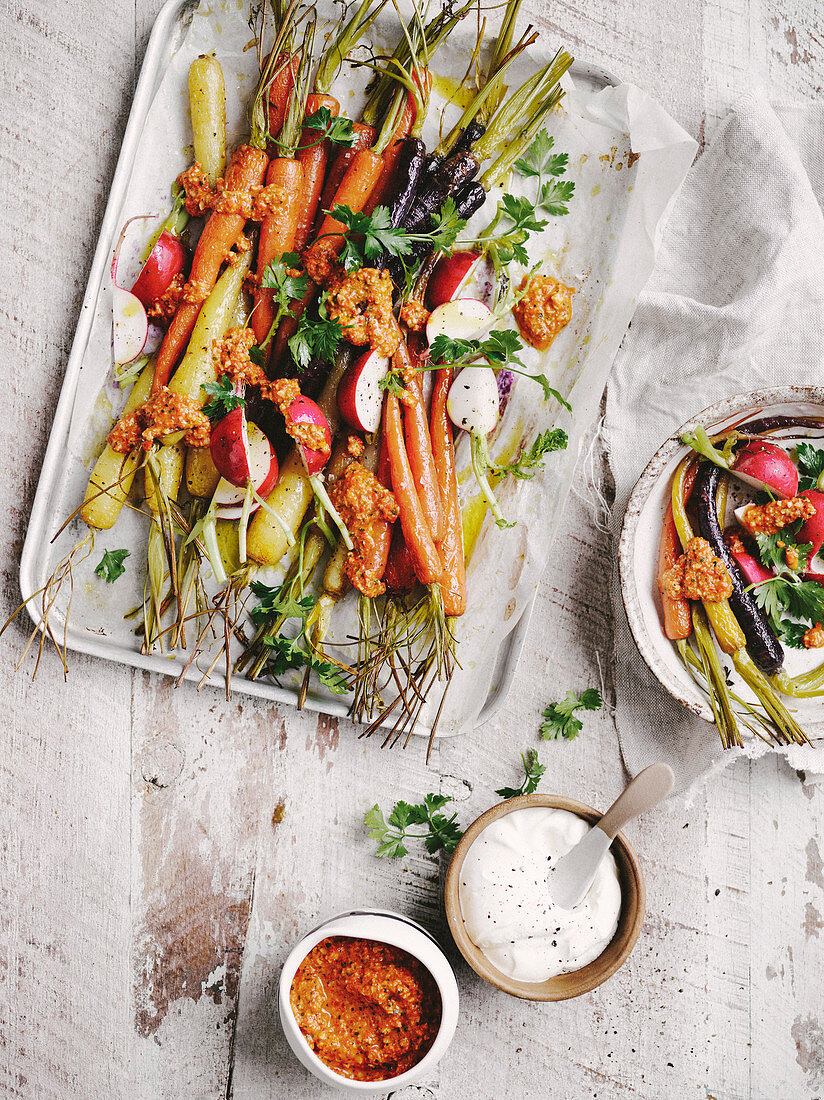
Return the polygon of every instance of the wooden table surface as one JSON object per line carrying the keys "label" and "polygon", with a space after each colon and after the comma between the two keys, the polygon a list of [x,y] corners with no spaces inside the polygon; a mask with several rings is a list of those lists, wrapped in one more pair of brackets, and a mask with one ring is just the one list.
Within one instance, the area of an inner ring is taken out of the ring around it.
{"label": "wooden table surface", "polygon": [[[367,807],[438,790],[453,795],[464,823],[494,802],[493,789],[516,779],[519,752],[535,742],[539,710],[568,689],[603,683],[608,698],[632,685],[611,682],[610,541],[597,527],[585,470],[581,470],[539,597],[527,646],[505,709],[481,731],[439,743],[427,768],[418,742],[400,753],[358,740],[353,725],[240,698],[227,705],[217,690],[172,689],[171,680],[77,655],[66,684],[54,656],[46,657],[36,681],[12,670],[24,636],[21,626],[3,636],[0,851],[0,1091],[8,1097],[243,1100],[330,1095],[291,1058],[276,1020],[275,993],[280,964],[293,940],[324,917],[355,904],[402,910],[430,927],[449,945],[441,908],[442,863],[417,852],[404,861],[378,861],[361,825]],[[810,1100],[824,1096],[824,888],[822,788],[771,757],[713,778],[688,811],[659,812],[627,831],[642,860],[649,894],[646,925],[630,962],[604,988],[570,1003],[547,1005],[518,1002],[488,988],[453,954],[461,988],[462,1014],[454,1045],[430,1082],[391,1095],[443,1100],[604,1097]],[[9,398],[0,439],[9,521],[1,526],[5,609],[17,604],[17,560],[139,66],[159,0],[0,0],[3,77],[0,191],[3,195],[2,366]],[[820,95],[824,49],[821,0],[690,0],[678,6],[650,0],[565,0],[531,10],[552,38],[649,90],[703,143],[738,93],[759,85],[777,100],[809,100]],[[577,742],[542,745],[544,787],[604,807],[625,782],[613,724],[608,712],[591,716]]]}

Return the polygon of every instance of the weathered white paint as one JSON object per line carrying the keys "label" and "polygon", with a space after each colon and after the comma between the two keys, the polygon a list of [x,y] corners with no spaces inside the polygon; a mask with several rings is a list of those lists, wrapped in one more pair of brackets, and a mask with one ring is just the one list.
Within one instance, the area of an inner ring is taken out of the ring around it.
{"label": "weathered white paint", "polygon": [[[165,680],[75,656],[67,685],[53,655],[45,657],[37,682],[10,672],[24,634],[15,628],[2,638],[4,734],[0,743],[4,811],[0,816],[0,1089],[8,1097],[155,1100],[160,1097],[250,1100],[328,1095],[289,1056],[276,1023],[274,999],[279,965],[292,941],[318,919],[354,903],[401,909],[443,934],[439,861],[417,853],[401,863],[376,861],[360,824],[366,807],[439,789],[452,794],[465,822],[491,804],[495,788],[512,780],[547,700],[605,677],[607,696],[628,688],[610,681],[609,544],[595,526],[582,474],[539,596],[531,637],[504,714],[472,736],[440,743],[427,769],[420,743],[393,754],[356,739],[354,727],[245,700],[226,705],[218,691],[173,690]],[[462,1023],[450,1055],[427,1084],[395,1094],[395,1100],[615,1097],[812,1100],[823,1095],[824,794],[772,757],[717,776],[689,810],[658,814],[628,830],[648,877],[648,921],[634,955],[612,982],[577,1002],[539,1007],[491,991],[456,958],[463,999]],[[5,608],[17,602],[16,560],[137,70],[159,0],[33,0],[7,3],[0,8],[4,62],[0,190],[6,198],[0,241],[7,267],[0,291],[7,428],[0,439],[9,521],[2,530]],[[706,140],[731,100],[754,83],[784,101],[819,95],[821,1],[711,0],[676,7],[651,0],[566,0],[535,17],[577,53],[649,88],[692,133]],[[593,714],[577,743],[541,746],[546,787],[604,806],[624,780],[611,719]]]}

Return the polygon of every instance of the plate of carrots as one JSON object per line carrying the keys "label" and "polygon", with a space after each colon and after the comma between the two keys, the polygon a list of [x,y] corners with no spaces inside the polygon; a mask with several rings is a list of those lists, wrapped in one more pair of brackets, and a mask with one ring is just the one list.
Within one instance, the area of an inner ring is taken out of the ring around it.
{"label": "plate of carrots", "polygon": [[[518,26],[519,0],[509,0],[495,34],[478,27],[464,80],[439,76],[436,61],[475,6],[394,13],[385,0],[365,0],[327,15],[296,1],[250,8],[251,41],[225,61],[255,69],[228,79],[218,50],[203,50],[189,62],[185,86],[173,91],[167,125],[185,167],[143,189],[158,209],[135,212],[134,189],[153,169],[136,156],[154,116],[157,88],[186,28],[187,5],[168,4],[150,42],[27,539],[21,571],[24,601],[35,623],[35,653],[53,645],[66,665],[70,647],[193,679],[353,716],[368,734],[382,725],[391,744],[422,728],[433,737],[447,688],[460,663],[459,624],[472,598],[467,570],[477,547],[515,527],[505,500],[529,491],[567,448],[571,386],[545,373],[552,346],[575,347],[590,322],[574,315],[579,285],[568,285],[548,244],[575,196],[566,153],[553,148],[573,58],[562,48],[524,70],[538,33]],[[523,407],[544,410],[532,435],[521,411],[512,419],[513,392]],[[215,47],[228,40],[217,21],[211,25]],[[110,369],[100,390],[103,357]]]}
{"label": "plate of carrots", "polygon": [[740,747],[753,736],[777,745],[808,744],[820,715],[820,697],[824,692],[824,574],[820,555],[824,536],[824,392],[815,388],[792,387],[763,393],[739,395],[706,409],[683,426],[660,448],[639,480],[630,499],[620,545],[622,592],[630,626],[639,651],[654,674],[672,695],[717,728],[724,748]]}

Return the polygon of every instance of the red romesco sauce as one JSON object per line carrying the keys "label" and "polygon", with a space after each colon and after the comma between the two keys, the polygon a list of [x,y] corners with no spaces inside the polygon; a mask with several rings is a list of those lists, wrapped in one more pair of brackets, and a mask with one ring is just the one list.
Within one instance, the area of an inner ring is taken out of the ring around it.
{"label": "red romesco sauce", "polygon": [[353,1080],[374,1081],[395,1077],[417,1064],[431,1047],[441,1023],[441,1002],[436,983],[422,963],[400,948],[370,940],[346,937],[328,937],[316,945],[299,966],[290,989],[290,1003],[300,1029],[315,1054],[333,1071]]}

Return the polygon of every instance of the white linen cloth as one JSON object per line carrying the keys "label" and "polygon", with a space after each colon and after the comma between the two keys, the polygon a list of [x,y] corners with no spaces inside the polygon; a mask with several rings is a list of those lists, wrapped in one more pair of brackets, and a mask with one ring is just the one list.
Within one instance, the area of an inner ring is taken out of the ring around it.
{"label": "white linen cloth", "polygon": [[[605,437],[616,488],[612,530],[616,550],[628,498],[645,465],[662,442],[688,418],[714,402],[739,393],[792,384],[821,384],[824,374],[824,222],[820,203],[824,198],[824,112],[818,107],[775,108],[753,93],[741,99],[723,121],[713,142],[688,175],[666,226],[656,264],[613,369],[608,386]],[[632,775],[657,759],[670,763],[676,774],[676,790],[687,791],[700,779],[743,754],[758,756],[771,749],[758,739],[745,743],[745,749],[722,751],[717,731],[670,697],[652,675],[634,645],[621,600],[616,567],[613,585],[615,620],[616,722],[625,764]],[[824,748],[793,746],[783,750],[793,767],[824,773]]]}

